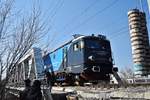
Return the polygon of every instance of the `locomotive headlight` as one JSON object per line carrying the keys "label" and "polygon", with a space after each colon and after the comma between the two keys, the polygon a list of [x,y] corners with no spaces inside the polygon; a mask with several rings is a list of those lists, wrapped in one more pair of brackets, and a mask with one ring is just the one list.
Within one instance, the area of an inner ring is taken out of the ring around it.
{"label": "locomotive headlight", "polygon": [[89,60],[94,61],[94,56],[92,55],[88,57]]}

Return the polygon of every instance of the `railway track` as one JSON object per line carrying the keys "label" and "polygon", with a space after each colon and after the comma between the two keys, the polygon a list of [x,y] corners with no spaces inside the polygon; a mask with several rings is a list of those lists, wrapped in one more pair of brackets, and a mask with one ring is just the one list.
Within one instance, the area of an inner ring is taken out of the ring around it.
{"label": "railway track", "polygon": [[[114,87],[107,87],[101,86],[101,87],[94,85],[90,85],[86,86],[61,86],[63,87],[57,86],[53,86],[51,92],[51,94],[69,94],[77,96],[81,100],[108,100],[106,99],[110,100],[114,100],[114,99],[116,100],[120,99],[118,100],[150,100],[150,87],[141,86],[133,87],[123,88],[125,87],[120,88]],[[22,86],[17,88],[9,88],[9,89],[14,92],[12,93],[17,93],[19,91],[23,90]],[[40,88],[45,89],[48,87],[44,86]]]}
{"label": "railway track", "polygon": [[150,95],[149,97],[150,92],[150,88],[149,87],[145,87],[139,86],[141,87],[136,87],[120,88],[105,88],[93,87],[83,86],[85,87],[80,86],[76,86],[74,87],[70,86],[66,87],[66,86],[64,87],[53,87],[53,90],[55,90],[59,89],[60,91],[73,92],[77,94],[79,98],[80,98],[84,100],[108,100],[106,99],[111,100],[115,100],[113,99],[118,100],[118,99],[121,100],[150,100]]}

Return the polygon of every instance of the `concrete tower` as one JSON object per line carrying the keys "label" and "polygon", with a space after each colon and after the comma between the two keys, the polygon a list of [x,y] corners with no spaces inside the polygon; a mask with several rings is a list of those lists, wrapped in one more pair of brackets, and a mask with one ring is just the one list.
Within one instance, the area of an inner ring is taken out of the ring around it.
{"label": "concrete tower", "polygon": [[137,9],[133,9],[128,12],[129,27],[130,31],[130,35],[132,48],[132,52],[134,65],[134,72],[135,70],[134,74],[137,76],[148,76],[150,73],[150,54],[149,43],[148,32],[146,24],[147,24],[146,21],[146,17],[145,13],[140,11]]}

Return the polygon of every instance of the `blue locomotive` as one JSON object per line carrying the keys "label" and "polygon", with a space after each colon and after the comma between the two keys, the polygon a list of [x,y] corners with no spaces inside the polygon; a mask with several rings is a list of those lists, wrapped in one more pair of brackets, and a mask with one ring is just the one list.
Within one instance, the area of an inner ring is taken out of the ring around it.
{"label": "blue locomotive", "polygon": [[110,42],[106,37],[102,35],[94,36],[95,35],[88,36],[78,35],[74,35],[74,39],[63,45],[53,51],[49,53],[43,57],[45,65],[47,68],[51,68],[47,70],[49,70],[54,74],[56,82],[64,82],[72,84],[77,81],[80,83],[96,81],[102,80],[103,81],[109,81],[110,79],[110,74],[114,73],[112,72],[117,70],[118,69],[113,67],[113,62],[111,48]]}

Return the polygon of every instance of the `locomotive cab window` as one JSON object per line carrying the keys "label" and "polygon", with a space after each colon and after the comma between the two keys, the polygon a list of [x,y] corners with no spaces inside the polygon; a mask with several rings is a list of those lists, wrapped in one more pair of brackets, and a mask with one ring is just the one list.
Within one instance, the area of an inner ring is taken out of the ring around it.
{"label": "locomotive cab window", "polygon": [[73,51],[77,51],[80,50],[80,52],[82,48],[83,50],[84,46],[84,41],[80,41],[73,44]]}
{"label": "locomotive cab window", "polygon": [[87,48],[96,49],[102,48],[101,47],[101,46],[99,42],[100,41],[92,40],[87,40]]}
{"label": "locomotive cab window", "polygon": [[109,50],[110,47],[108,42],[96,40],[86,40],[86,48],[93,49],[105,50]]}
{"label": "locomotive cab window", "polygon": [[74,51],[78,51],[79,49],[79,43],[77,42],[78,43],[74,43],[73,48]]}
{"label": "locomotive cab window", "polygon": [[85,48],[84,47],[84,41],[81,41],[80,44],[81,49]]}

